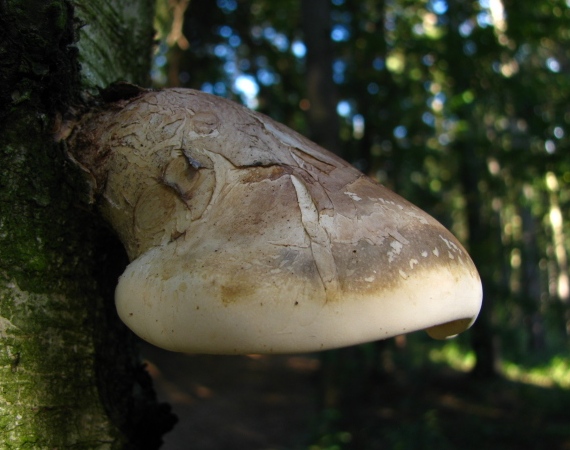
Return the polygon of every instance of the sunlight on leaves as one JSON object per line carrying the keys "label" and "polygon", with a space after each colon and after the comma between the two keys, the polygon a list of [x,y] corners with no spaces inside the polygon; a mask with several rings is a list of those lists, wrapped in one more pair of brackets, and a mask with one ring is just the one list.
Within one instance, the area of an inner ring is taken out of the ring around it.
{"label": "sunlight on leaves", "polygon": [[475,355],[473,351],[466,351],[459,347],[454,341],[445,344],[443,347],[430,350],[429,355],[430,360],[435,363],[444,363],[456,370],[464,372],[469,372],[475,365]]}

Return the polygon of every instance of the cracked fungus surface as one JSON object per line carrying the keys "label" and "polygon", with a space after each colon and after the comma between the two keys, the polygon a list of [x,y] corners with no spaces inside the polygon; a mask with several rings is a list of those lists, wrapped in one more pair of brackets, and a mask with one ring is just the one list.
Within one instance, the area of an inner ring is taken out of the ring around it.
{"label": "cracked fungus surface", "polygon": [[145,287],[137,300],[151,310],[166,304],[180,312],[188,301],[193,311],[207,311],[214,304],[225,307],[245,302],[279,309],[281,303],[293,308],[313,303],[319,307],[346,299],[361,300],[397,291],[411,279],[420,280],[429,272],[457,281],[463,277],[479,280],[474,264],[456,239],[430,216],[353,168],[346,162],[271,119],[226,100],[191,90],[174,89],[145,93],[135,99],[125,100],[85,122],[74,139],[91,150],[74,157],[92,176],[93,190],[100,196],[103,213],[118,232],[133,262],[120,281],[135,292],[137,284]]}

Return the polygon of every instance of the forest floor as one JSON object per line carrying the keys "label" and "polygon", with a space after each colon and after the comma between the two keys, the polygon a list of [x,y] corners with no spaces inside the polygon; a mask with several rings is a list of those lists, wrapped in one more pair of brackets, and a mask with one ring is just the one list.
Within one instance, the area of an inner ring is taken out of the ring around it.
{"label": "forest floor", "polygon": [[312,379],[319,366],[319,360],[313,356],[227,356],[187,355],[169,352],[144,344],[141,352],[148,365],[147,369],[151,375],[160,401],[170,403],[179,420],[174,429],[164,437],[163,450],[259,450],[300,448],[307,439],[310,426],[317,416],[316,398]]}
{"label": "forest floor", "polygon": [[318,406],[317,382],[321,359],[313,355],[291,356],[194,356],[166,352],[149,345],[143,345],[142,350],[160,400],[171,404],[179,420],[173,431],[165,435],[162,450],[340,450],[423,449],[570,450],[570,390],[552,387],[542,387],[500,379],[485,382],[475,381],[465,374],[443,367],[397,369],[381,379],[373,380],[355,376],[345,394],[342,408],[323,412]]}

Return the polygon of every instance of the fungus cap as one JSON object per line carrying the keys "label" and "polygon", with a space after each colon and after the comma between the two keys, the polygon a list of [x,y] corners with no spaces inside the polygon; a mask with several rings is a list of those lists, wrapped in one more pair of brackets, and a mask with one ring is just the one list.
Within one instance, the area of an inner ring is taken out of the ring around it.
{"label": "fungus cap", "polygon": [[120,101],[82,121],[70,140],[76,161],[88,171],[102,211],[124,243],[131,260],[116,289],[116,307],[121,318],[140,338],[173,351],[218,354],[307,352],[357,344],[424,329],[436,339],[454,335],[470,327],[480,310],[482,293],[480,278],[470,256],[449,231],[423,211],[366,176],[341,159],[273,120],[229,101],[193,90],[171,89],[156,92],[142,91],[134,97]]}

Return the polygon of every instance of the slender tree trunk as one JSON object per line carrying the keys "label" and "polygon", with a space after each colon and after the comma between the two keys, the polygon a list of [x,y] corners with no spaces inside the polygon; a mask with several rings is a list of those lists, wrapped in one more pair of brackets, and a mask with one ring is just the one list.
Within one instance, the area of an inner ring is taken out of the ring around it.
{"label": "slender tree trunk", "polygon": [[336,107],[338,101],[336,88],[332,76],[333,52],[331,38],[331,23],[330,0],[301,1],[302,14],[303,18],[302,23],[305,43],[307,48],[306,65],[307,97],[310,104],[307,115],[311,139],[330,151],[340,154],[340,145],[338,133],[339,128]]}
{"label": "slender tree trunk", "polygon": [[528,351],[543,351],[546,347],[546,329],[542,313],[541,302],[541,288],[540,271],[538,263],[540,259],[539,252],[539,246],[537,240],[537,226],[531,210],[529,206],[522,206],[520,213],[522,220],[522,226],[523,230],[522,239],[522,247],[521,294],[521,303],[525,308],[525,312],[528,316],[527,321],[528,330],[530,338]]}
{"label": "slender tree trunk", "polygon": [[469,232],[468,248],[472,258],[480,272],[483,285],[483,305],[478,318],[471,331],[471,341],[476,357],[476,364],[472,373],[475,378],[494,378],[499,372],[499,362],[498,339],[494,334],[492,323],[493,299],[498,294],[497,289],[493,289],[494,281],[493,266],[490,262],[495,261],[501,247],[500,240],[498,244],[493,238],[493,230],[490,224],[490,219],[485,212],[483,196],[478,187],[479,178],[485,172],[484,163],[476,154],[473,143],[462,141],[461,146],[463,156],[461,162],[461,179],[466,202],[467,219]]}
{"label": "slender tree trunk", "polygon": [[67,162],[64,149],[54,142],[53,135],[71,105],[79,103],[86,90],[94,91],[119,78],[145,84],[150,58],[153,0],[129,0],[119,5],[99,0],[69,2],[65,0],[5,0],[0,6],[0,449],[39,448],[158,448],[162,434],[174,424],[167,407],[157,405],[149,378],[135,355],[132,335],[118,321],[114,312],[113,291],[117,274],[126,261],[119,244],[88,210],[81,177]]}

